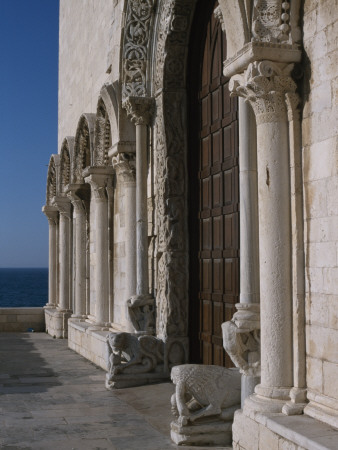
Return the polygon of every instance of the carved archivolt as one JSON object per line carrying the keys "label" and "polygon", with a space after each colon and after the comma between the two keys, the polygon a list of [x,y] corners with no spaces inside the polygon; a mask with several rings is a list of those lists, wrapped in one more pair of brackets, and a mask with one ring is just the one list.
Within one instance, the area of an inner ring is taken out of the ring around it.
{"label": "carved archivolt", "polygon": [[123,79],[122,98],[123,100],[129,96],[144,97],[147,93],[147,71],[150,36],[150,32],[152,23],[155,0],[130,0],[127,5],[126,18],[126,22],[124,34],[123,49]]}
{"label": "carved archivolt", "polygon": [[49,162],[47,177],[46,201],[46,205],[52,205],[52,199],[58,194],[57,189],[57,170],[56,165],[58,164],[59,160],[59,156],[57,155],[52,155]]}
{"label": "carved archivolt", "polygon": [[94,152],[93,153],[93,166],[104,166],[108,165],[108,151],[110,148],[112,143],[111,128],[110,122],[106,108],[102,98],[100,98],[98,103],[95,126]]}
{"label": "carved archivolt", "polygon": [[65,139],[62,145],[60,155],[60,186],[59,191],[61,195],[65,192],[65,188],[70,182],[70,156],[69,145],[67,139]]}
{"label": "carved archivolt", "polygon": [[93,152],[93,140],[94,128],[95,114],[87,114],[81,116],[77,128],[75,139],[74,150],[74,154],[71,174],[72,178],[72,183],[76,184],[80,184],[84,183],[84,180],[82,174],[83,171],[86,167],[91,165],[91,156]]}

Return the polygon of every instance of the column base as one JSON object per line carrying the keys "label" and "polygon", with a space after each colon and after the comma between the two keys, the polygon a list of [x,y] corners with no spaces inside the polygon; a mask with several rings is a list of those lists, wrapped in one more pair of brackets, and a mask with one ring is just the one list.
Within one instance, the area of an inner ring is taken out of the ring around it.
{"label": "column base", "polygon": [[68,338],[68,320],[71,315],[71,311],[64,310],[56,308],[44,308],[46,328],[46,332],[50,335],[55,338]]}
{"label": "column base", "polygon": [[273,387],[264,387],[258,384],[255,388],[255,393],[249,397],[245,400],[244,405],[243,412],[250,417],[257,412],[276,413],[281,413],[285,404],[291,400],[290,395],[291,387],[279,387],[281,388]]}

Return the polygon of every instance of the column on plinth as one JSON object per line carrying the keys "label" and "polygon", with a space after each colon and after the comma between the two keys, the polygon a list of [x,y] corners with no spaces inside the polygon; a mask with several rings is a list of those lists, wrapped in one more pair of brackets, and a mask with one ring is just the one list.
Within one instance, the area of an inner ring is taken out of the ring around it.
{"label": "column on plinth", "polygon": [[230,90],[250,102],[256,116],[257,132],[258,196],[259,212],[259,254],[260,276],[261,342],[261,383],[255,387],[255,393],[245,401],[244,411],[254,410],[281,412],[285,401],[289,400],[293,381],[292,338],[292,290],[291,267],[291,220],[288,121],[286,103],[286,93],[295,93],[297,87],[291,77],[292,64],[275,63],[268,61],[251,63],[243,76],[233,76],[230,85]]}
{"label": "column on plinth", "polygon": [[57,304],[57,223],[59,214],[57,208],[54,206],[46,205],[41,209],[48,219],[49,227],[49,263],[48,286],[48,302],[45,307],[51,307],[55,308]]}
{"label": "column on plinth", "polygon": [[96,275],[95,280],[96,299],[95,312],[95,322],[97,326],[105,328],[109,326],[109,270],[108,251],[109,247],[108,230],[108,198],[106,189],[113,174],[114,170],[112,166],[106,166],[104,167],[89,167],[84,170],[83,175],[85,182],[89,184],[91,188],[91,198],[94,205],[93,209],[95,216],[94,220],[96,228],[95,233],[96,261],[95,271]]}
{"label": "column on plinth", "polygon": [[85,184],[69,184],[67,190],[67,195],[73,206],[73,225],[74,235],[75,257],[75,275],[74,298],[74,308],[72,316],[74,318],[86,318],[86,258],[87,220],[87,215],[89,196],[88,190],[89,186]]}
{"label": "column on plinth", "polygon": [[124,307],[127,326],[129,332],[135,331],[133,325],[130,321],[128,310],[128,305],[127,300],[131,298],[136,292],[136,208],[136,185],[135,162],[135,154],[131,153],[119,153],[112,158],[112,163],[115,170],[118,182],[122,185],[124,190],[125,226],[125,235],[126,239],[125,244],[126,268],[126,284],[125,303]]}
{"label": "column on plinth", "polygon": [[148,152],[148,126],[151,120],[154,110],[154,99],[149,97],[129,97],[122,103],[128,115],[136,127],[136,250],[136,295],[132,296],[128,301],[129,315],[136,332],[143,333],[154,333],[154,298],[149,292],[148,253],[148,217],[147,194]]}
{"label": "column on plinth", "polygon": [[239,171],[240,215],[240,303],[236,305],[238,311],[233,317],[239,331],[243,330],[248,333],[253,344],[247,355],[248,369],[242,374],[241,393],[242,408],[246,398],[254,392],[254,388],[260,382],[260,352],[259,331],[260,327],[259,306],[259,252],[258,229],[258,207],[257,174],[256,122],[253,112],[249,104],[239,97]]}
{"label": "column on plinth", "polygon": [[71,312],[70,298],[71,299],[70,293],[71,283],[70,277],[71,259],[71,249],[70,245],[71,241],[71,203],[69,199],[65,197],[53,197],[53,203],[57,208],[60,214],[59,221],[59,262],[60,266],[59,273],[60,271],[59,280],[59,300],[57,309],[63,312]]}

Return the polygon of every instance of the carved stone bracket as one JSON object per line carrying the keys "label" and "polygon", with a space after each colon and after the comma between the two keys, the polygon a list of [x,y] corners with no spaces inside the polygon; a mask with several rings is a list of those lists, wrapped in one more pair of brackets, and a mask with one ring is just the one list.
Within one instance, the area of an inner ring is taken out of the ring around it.
{"label": "carved stone bracket", "polygon": [[89,186],[86,184],[69,184],[66,188],[66,193],[71,202],[74,207],[76,213],[84,214],[88,212],[89,204]]}
{"label": "carved stone bracket", "polygon": [[223,344],[225,350],[228,354],[233,362],[240,370],[242,374],[256,377],[260,376],[260,337],[259,333],[260,327],[260,316],[259,312],[260,306],[258,303],[245,304],[247,303],[238,303],[236,306],[238,311],[234,315],[231,321],[226,322],[222,324]]}
{"label": "carved stone bracket", "polygon": [[244,97],[251,105],[255,113],[257,124],[268,122],[277,122],[286,118],[287,110],[286,98],[294,106],[298,103],[298,97],[296,93],[296,84],[290,76],[295,64],[279,63],[275,63],[271,61],[257,61],[250,64],[244,75],[236,75],[231,78],[229,86],[232,95],[238,95]]}
{"label": "carved stone bracket", "polygon": [[154,113],[155,103],[153,98],[149,97],[141,97],[129,96],[123,103],[123,108],[125,108],[130,119],[135,125],[148,125],[151,121]]}
{"label": "carved stone bracket", "polygon": [[136,179],[136,171],[135,167],[136,163],[135,153],[118,153],[112,160],[112,164],[115,170],[117,176],[120,177],[123,182],[128,183],[135,183]]}
{"label": "carved stone bracket", "polygon": [[91,192],[95,199],[99,200],[103,200],[107,199],[107,188],[110,184],[111,178],[114,173],[114,169],[111,165],[106,167],[90,167],[86,168],[83,172],[83,176],[85,180],[91,187]]}
{"label": "carved stone bracket", "polygon": [[155,317],[154,298],[150,295],[136,295],[127,300],[128,311],[130,319],[136,331],[142,333],[146,333],[150,334],[154,332],[155,324]]}

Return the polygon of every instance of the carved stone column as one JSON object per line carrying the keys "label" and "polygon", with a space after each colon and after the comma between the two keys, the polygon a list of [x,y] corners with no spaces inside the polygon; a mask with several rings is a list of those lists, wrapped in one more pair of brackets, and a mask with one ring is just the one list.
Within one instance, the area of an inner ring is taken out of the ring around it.
{"label": "carved stone column", "polygon": [[73,220],[75,233],[75,274],[74,305],[74,309],[72,317],[77,318],[84,318],[86,315],[86,249],[87,227],[87,215],[86,211],[88,206],[88,193],[87,189],[88,185],[82,184],[74,184],[68,185],[67,196],[71,201],[74,209]]}
{"label": "carved stone column", "polygon": [[71,258],[70,245],[71,223],[71,203],[69,199],[65,197],[54,197],[53,202],[59,211],[60,215],[59,224],[59,258],[60,268],[59,291],[59,299],[58,310],[66,312],[70,311],[70,288],[71,284],[70,277],[70,264]]}
{"label": "carved stone column", "polygon": [[114,169],[110,166],[104,167],[89,167],[84,170],[83,175],[86,183],[90,184],[91,188],[92,201],[94,202],[94,212],[95,216],[94,220],[96,225],[95,233],[96,259],[96,275],[95,279],[96,291],[96,299],[95,314],[96,324],[101,327],[107,327],[109,320],[109,275],[108,252],[109,245],[108,234],[108,198],[106,189],[110,179],[114,173]]}
{"label": "carved stone column", "polygon": [[290,392],[293,382],[292,343],[292,291],[291,268],[291,220],[288,121],[285,97],[287,93],[295,93],[296,86],[291,77],[292,64],[275,63],[268,61],[251,63],[243,76],[234,76],[231,81],[231,90],[249,101],[255,113],[257,126],[258,199],[259,207],[259,249],[260,271],[261,325],[261,384],[255,387],[255,394],[245,404],[246,409],[263,410],[280,413],[285,402],[290,399]]}
{"label": "carved stone column", "polygon": [[148,220],[147,197],[147,177],[148,163],[147,159],[148,147],[148,128],[154,109],[154,99],[147,97],[129,97],[124,101],[123,106],[126,110],[128,115],[136,127],[136,244],[137,248],[136,257],[136,277],[137,281],[136,294],[128,300],[129,314],[132,322],[136,331],[145,332],[153,332],[154,322],[154,299],[149,293],[148,254]]}
{"label": "carved stone column", "polygon": [[257,350],[250,349],[247,356],[249,369],[242,374],[242,386],[241,393],[242,407],[246,398],[254,392],[254,388],[260,381],[260,362],[258,332],[260,327],[259,308],[259,253],[258,230],[258,207],[257,172],[256,123],[251,107],[245,102],[243,98],[239,98],[239,154],[240,216],[240,304],[236,305],[238,312],[233,317],[240,333],[241,328],[246,332],[250,332],[253,339],[257,339]]}
{"label": "carved stone column", "polygon": [[49,227],[49,272],[48,283],[49,287],[48,294],[48,302],[45,307],[56,307],[57,303],[57,229],[58,211],[55,206],[46,205],[41,209],[48,219]]}
{"label": "carved stone column", "polygon": [[120,153],[112,159],[112,162],[119,182],[123,185],[124,192],[125,224],[125,232],[126,240],[125,244],[126,266],[126,295],[124,308],[125,310],[125,316],[130,325],[128,327],[128,331],[134,331],[133,326],[129,319],[127,300],[131,298],[136,292],[136,208],[135,210],[136,202],[136,184],[135,161],[135,154],[129,153]]}

